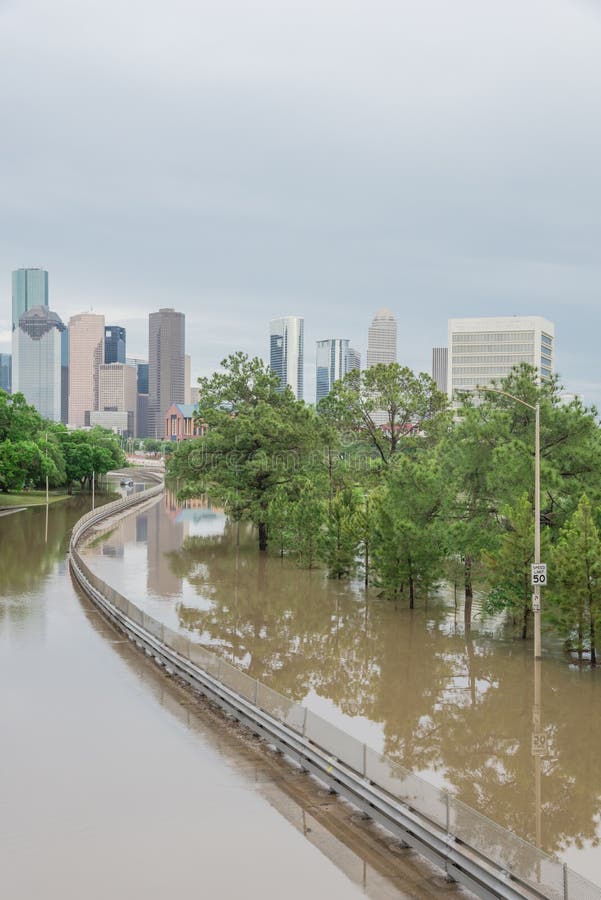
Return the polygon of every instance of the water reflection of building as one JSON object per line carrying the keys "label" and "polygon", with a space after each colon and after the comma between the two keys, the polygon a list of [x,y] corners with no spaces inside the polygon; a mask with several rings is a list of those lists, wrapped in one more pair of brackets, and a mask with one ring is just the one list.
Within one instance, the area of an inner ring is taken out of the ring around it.
{"label": "water reflection of building", "polygon": [[160,596],[182,596],[182,579],[173,573],[165,556],[171,552],[179,549],[185,536],[185,523],[177,521],[179,506],[173,493],[166,491],[161,502],[156,504],[149,509],[147,515],[147,591]]}

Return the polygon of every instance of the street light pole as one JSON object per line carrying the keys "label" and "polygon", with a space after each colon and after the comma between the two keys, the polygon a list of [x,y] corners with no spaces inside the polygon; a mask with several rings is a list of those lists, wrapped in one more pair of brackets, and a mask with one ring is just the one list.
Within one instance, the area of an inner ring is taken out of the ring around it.
{"label": "street light pole", "polygon": [[[540,403],[537,399],[535,406],[505,391],[490,387],[477,385],[476,390],[499,394],[523,405],[535,412],[535,477],[534,500],[534,564],[539,566],[541,545],[540,532]],[[541,627],[541,602],[540,585],[535,583],[532,599],[534,642],[534,660],[542,660]]]}
{"label": "street light pole", "polygon": [[[535,408],[535,530],[535,539],[534,564],[539,566],[541,545],[540,534],[540,404],[537,400]],[[542,657],[541,634],[541,607],[540,584],[534,585],[533,602],[534,630],[534,659],[539,661]]]}

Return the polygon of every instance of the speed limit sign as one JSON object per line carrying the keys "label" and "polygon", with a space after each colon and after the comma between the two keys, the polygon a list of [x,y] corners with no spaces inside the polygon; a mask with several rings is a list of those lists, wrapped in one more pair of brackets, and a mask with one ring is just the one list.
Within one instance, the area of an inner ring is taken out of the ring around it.
{"label": "speed limit sign", "polygon": [[534,586],[544,586],[547,582],[547,564],[531,564],[531,584]]}

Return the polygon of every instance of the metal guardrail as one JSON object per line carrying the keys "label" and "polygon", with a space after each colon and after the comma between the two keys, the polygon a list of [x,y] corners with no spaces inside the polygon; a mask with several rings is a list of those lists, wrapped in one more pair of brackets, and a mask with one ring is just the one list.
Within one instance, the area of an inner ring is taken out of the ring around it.
{"label": "metal guardrail", "polygon": [[82,559],[76,545],[86,531],[102,519],[159,495],[165,489],[162,483],[134,497],[116,501],[88,513],[77,522],[71,535],[70,558],[71,569],[81,586],[111,622],[170,673],[174,673],[226,710],[412,848],[445,870],[446,875],[483,898],[547,898],[551,900],[601,900],[601,889],[542,851],[355,738],[308,709],[257,681],[200,645],[154,619],[94,574]]}

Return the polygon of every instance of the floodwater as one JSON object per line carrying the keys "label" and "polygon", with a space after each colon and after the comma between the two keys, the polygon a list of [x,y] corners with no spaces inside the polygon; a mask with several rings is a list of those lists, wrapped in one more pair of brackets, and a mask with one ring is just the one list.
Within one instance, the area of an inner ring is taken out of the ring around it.
{"label": "floodwater", "polygon": [[461,800],[561,859],[590,880],[601,882],[601,672],[572,665],[549,634],[544,639],[537,705],[531,643],[513,638],[500,624],[477,615],[468,635],[451,591],[443,592],[413,612],[363,592],[361,585],[329,580],[322,571],[301,571],[290,561],[260,556],[250,529],[228,524],[221,512],[197,501],[181,507],[168,492],[153,507],[123,520],[118,527],[87,551],[89,564],[102,577],[169,627],[181,630],[273,688],[311,708],[439,786],[445,786]]}
{"label": "floodwater", "polygon": [[[86,497],[0,517],[0,866],[2,895],[13,900],[91,900],[177,897],[346,898],[365,896],[376,898],[429,897],[460,893],[410,852],[391,849],[384,838],[310,779],[267,750],[212,709],[168,679],[108,625],[92,605],[74,588],[65,561],[69,529],[90,504]],[[133,525],[132,548],[137,551],[145,534],[159,567],[152,572],[158,588],[172,584],[168,560],[162,560],[152,525],[157,511],[128,519],[123,534]],[[115,552],[115,564],[128,563],[114,537],[97,552]]]}

